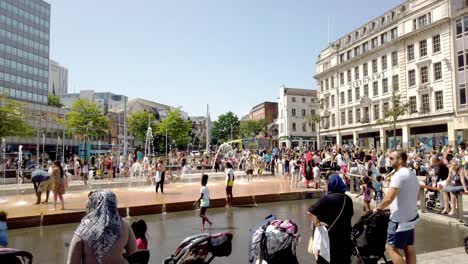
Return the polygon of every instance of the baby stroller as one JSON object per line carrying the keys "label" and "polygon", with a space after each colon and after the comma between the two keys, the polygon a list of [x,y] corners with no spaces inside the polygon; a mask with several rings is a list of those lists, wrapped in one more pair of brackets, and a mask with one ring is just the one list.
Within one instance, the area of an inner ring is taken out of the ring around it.
{"label": "baby stroller", "polygon": [[360,218],[360,219],[352,228],[351,237],[354,245],[353,260],[352,264],[377,264],[380,259],[383,259],[387,263],[392,263],[385,258],[385,246],[387,238],[387,232],[389,217],[390,216],[389,209],[376,214],[369,212]]}
{"label": "baby stroller", "polygon": [[296,256],[296,249],[298,242],[299,236],[297,233],[297,225],[291,220],[277,220],[276,215],[270,215],[263,221],[259,228],[257,228],[251,237],[249,244],[249,263],[262,264],[266,263],[271,264],[280,264],[284,263],[299,264]]}
{"label": "baby stroller", "polygon": [[31,264],[33,259],[33,257],[31,253],[24,251],[20,251],[15,249],[9,248],[0,248],[0,263],[21,264]]}
{"label": "baby stroller", "polygon": [[[232,241],[233,235],[230,233],[221,233],[213,235],[205,234],[200,234],[188,237],[181,242],[177,248],[174,254],[164,260],[162,264],[208,264],[212,262],[215,257],[225,257],[231,255],[232,245]],[[209,253],[211,253],[211,257],[207,260],[206,259]]]}

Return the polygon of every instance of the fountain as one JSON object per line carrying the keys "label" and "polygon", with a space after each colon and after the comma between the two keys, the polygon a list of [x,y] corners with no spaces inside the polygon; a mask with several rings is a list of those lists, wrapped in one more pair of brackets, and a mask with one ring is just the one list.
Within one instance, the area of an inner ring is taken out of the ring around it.
{"label": "fountain", "polygon": [[22,167],[23,159],[23,152],[22,150],[23,146],[21,145],[19,145],[18,153],[17,172],[17,181],[18,187],[17,185],[16,191],[18,199],[17,200],[16,205],[24,205],[28,203],[25,201],[24,201],[23,197],[24,189],[21,193],[21,196],[20,193],[20,188],[19,184],[22,184],[24,180],[23,177]]}
{"label": "fountain", "polygon": [[[6,150],[6,142],[5,138],[2,138],[1,141],[1,154],[2,162],[1,164],[3,172],[3,189],[4,195],[5,197],[5,193],[6,175],[6,158],[5,154]],[[0,204],[3,203],[7,202],[7,200],[5,199],[0,198]]]}
{"label": "fountain", "polygon": [[152,155],[153,151],[153,134],[152,129],[149,123],[146,135],[145,144],[145,156],[148,156]]}
{"label": "fountain", "polygon": [[212,162],[212,173],[214,170],[214,166],[217,159],[220,154],[223,155],[220,157],[227,158],[235,157],[235,154],[233,149],[231,145],[227,143],[222,143],[224,144],[220,145],[216,153]]}

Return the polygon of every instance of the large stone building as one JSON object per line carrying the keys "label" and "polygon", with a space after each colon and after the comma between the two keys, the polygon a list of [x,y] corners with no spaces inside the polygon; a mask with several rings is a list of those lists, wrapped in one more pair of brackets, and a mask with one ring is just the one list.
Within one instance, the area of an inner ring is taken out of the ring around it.
{"label": "large stone building", "polygon": [[40,0],[0,0],[0,92],[6,93],[12,98],[27,102],[33,102],[41,104],[47,104],[47,99],[49,79],[50,13],[50,5],[44,1]]}
{"label": "large stone building", "polygon": [[57,96],[67,94],[68,92],[68,69],[64,67],[57,62],[50,60],[49,67],[49,93],[57,95]]}
{"label": "large stone building", "polygon": [[289,88],[281,86],[278,101],[278,117],[276,122],[278,126],[278,139],[279,147],[296,147],[301,146],[317,148],[317,128],[315,124],[308,121],[308,117],[316,115],[317,107],[317,91],[308,89]]}
{"label": "large stone building", "polygon": [[401,102],[410,104],[406,115],[400,117],[397,126],[397,143],[405,147],[413,147],[423,142],[427,149],[446,144],[455,144],[468,135],[462,130],[468,128],[466,83],[468,78],[466,48],[468,48],[468,14],[467,1],[445,0],[408,0],[335,41],[319,54],[316,70],[316,77],[320,99],[324,103],[321,112],[323,123],[320,132],[329,143],[353,143],[359,146],[384,148],[396,146],[390,138],[393,133],[389,125],[383,125],[379,122],[392,107],[391,100],[393,90],[401,96]]}

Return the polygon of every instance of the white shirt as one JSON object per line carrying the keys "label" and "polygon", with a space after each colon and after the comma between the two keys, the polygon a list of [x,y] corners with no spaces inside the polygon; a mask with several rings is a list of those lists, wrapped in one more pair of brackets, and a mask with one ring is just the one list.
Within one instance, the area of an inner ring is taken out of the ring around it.
{"label": "white shirt", "polygon": [[393,201],[390,206],[391,215],[390,220],[397,222],[407,222],[412,220],[418,215],[417,200],[418,195],[420,187],[418,179],[414,172],[405,167],[398,170],[394,175],[391,180],[390,187],[399,189],[399,193]]}
{"label": "white shirt", "polygon": [[345,164],[342,156],[340,153],[338,153],[336,158],[337,162],[337,165],[340,166],[341,166]]}
{"label": "white shirt", "polygon": [[315,179],[319,179],[320,177],[320,170],[318,166],[315,166],[313,169],[313,174]]}
{"label": "white shirt", "polygon": [[207,186],[202,186],[200,190],[200,193],[203,194],[203,197],[200,202],[200,206],[203,207],[209,207],[210,205],[210,197],[209,188],[208,190]]}

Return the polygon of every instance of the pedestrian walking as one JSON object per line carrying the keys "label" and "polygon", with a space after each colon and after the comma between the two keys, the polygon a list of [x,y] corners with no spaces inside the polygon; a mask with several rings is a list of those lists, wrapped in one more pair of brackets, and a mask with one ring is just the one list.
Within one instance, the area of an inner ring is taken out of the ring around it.
{"label": "pedestrian walking", "polygon": [[200,212],[199,216],[200,216],[202,220],[201,228],[202,232],[204,230],[205,222],[206,222],[211,226],[213,223],[207,218],[206,213],[207,210],[210,206],[210,195],[209,190],[207,186],[208,179],[208,175],[204,174],[203,176],[202,174],[201,184],[202,186],[200,190],[200,198],[193,204],[195,205],[200,202]]}
{"label": "pedestrian walking", "polygon": [[158,161],[157,172],[159,175],[156,180],[156,193],[158,193],[159,186],[161,189],[161,193],[164,194],[163,185],[164,187],[165,176],[166,168],[162,159],[159,159]]}
{"label": "pedestrian walking", "polygon": [[53,162],[52,168],[51,179],[53,184],[54,200],[54,210],[56,210],[57,197],[59,200],[60,198],[61,205],[61,209],[64,210],[64,202],[63,195],[65,192],[65,182],[66,180],[64,174],[63,169],[59,161],[57,160]]}

